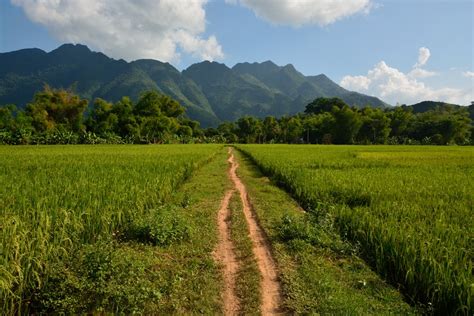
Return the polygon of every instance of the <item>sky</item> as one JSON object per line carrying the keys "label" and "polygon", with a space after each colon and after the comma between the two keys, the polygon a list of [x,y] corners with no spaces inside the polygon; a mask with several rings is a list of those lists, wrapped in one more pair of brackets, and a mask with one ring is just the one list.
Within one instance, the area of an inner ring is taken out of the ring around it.
{"label": "sky", "polygon": [[391,104],[410,104],[425,100],[437,100],[467,105],[474,101],[474,0],[133,0],[0,0],[0,52],[36,47],[49,52],[63,43],[80,43],[117,59],[134,60],[144,58],[151,58],[169,62],[181,70],[196,62],[204,60],[212,60],[224,63],[230,67],[239,62],[260,62],[271,60],[279,65],[293,64],[304,75],[315,75],[323,73],[345,88],[378,97]]}

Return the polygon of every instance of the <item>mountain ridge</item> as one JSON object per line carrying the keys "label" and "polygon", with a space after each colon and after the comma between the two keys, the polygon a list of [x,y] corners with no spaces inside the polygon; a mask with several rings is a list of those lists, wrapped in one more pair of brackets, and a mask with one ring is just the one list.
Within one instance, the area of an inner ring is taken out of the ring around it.
{"label": "mountain ridge", "polygon": [[359,107],[366,105],[377,107],[388,106],[378,98],[346,90],[335,83],[325,75],[305,76],[291,64],[279,66],[269,60],[261,63],[238,63],[231,68],[222,63],[206,61],[196,63],[181,72],[169,63],[151,59],[140,59],[129,62],[122,59],[113,59],[100,52],[94,52],[84,45],[78,44],[64,44],[49,52],[36,48],[29,48],[10,52],[0,53],[0,104],[14,103],[23,108],[31,99],[35,92],[39,91],[46,84],[56,88],[72,88],[82,97],[91,100],[99,97],[111,101],[117,101],[123,96],[127,95],[136,100],[143,90],[155,89],[176,99],[185,107],[190,118],[200,121],[203,126],[215,126],[224,121],[231,121],[245,115],[263,117],[268,115],[279,116],[301,112],[310,101],[317,97],[341,97],[346,103]]}

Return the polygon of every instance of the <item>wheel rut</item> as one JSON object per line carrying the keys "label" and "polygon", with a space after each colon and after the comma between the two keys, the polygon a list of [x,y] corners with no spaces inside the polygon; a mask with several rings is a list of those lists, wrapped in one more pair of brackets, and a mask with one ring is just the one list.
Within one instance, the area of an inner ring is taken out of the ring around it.
{"label": "wheel rut", "polygon": [[224,310],[225,315],[237,315],[239,310],[240,304],[239,300],[236,294],[236,278],[239,268],[239,264],[234,245],[231,236],[231,225],[230,221],[231,213],[229,206],[230,201],[235,191],[233,189],[227,191],[221,203],[218,213],[218,222],[219,242],[214,254],[215,261],[222,263],[222,271],[224,282],[224,290],[223,294]]}
{"label": "wheel rut", "polygon": [[252,249],[261,277],[260,286],[261,304],[260,308],[262,315],[277,315],[282,314],[281,305],[282,298],[277,266],[272,254],[271,246],[265,233],[258,221],[258,218],[250,202],[246,188],[237,174],[238,164],[231,148],[228,151],[229,155],[228,162],[231,166],[228,170],[228,175],[234,186],[233,188],[227,191],[221,203],[218,213],[218,220],[219,242],[214,255],[215,259],[223,265],[222,269],[224,284],[223,302],[225,315],[235,315],[239,313],[240,302],[236,294],[236,279],[240,264],[236,254],[235,247],[231,235],[231,211],[229,205],[233,194],[238,193],[242,203],[243,213],[246,220],[252,245]]}

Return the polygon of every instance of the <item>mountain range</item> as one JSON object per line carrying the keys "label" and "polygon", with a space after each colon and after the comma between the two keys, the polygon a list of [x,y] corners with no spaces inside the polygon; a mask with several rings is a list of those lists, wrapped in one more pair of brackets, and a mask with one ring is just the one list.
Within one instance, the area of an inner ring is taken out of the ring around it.
{"label": "mountain range", "polygon": [[176,99],[186,108],[187,115],[192,119],[200,121],[202,126],[214,126],[223,121],[233,121],[244,115],[263,117],[268,115],[279,116],[303,111],[307,103],[318,97],[339,97],[350,105],[359,107],[367,105],[375,107],[384,107],[388,105],[377,98],[344,89],[323,74],[315,76],[306,76],[295,69],[293,65],[279,66],[270,61],[259,63],[240,63],[231,68],[221,63],[206,61],[194,64],[181,72],[170,64],[148,59],[137,60],[132,62],[112,59],[99,52],[93,52],[86,46],[78,44],[65,44],[48,53],[36,48],[0,53],[0,104],[15,104],[20,107],[25,106],[32,98],[34,93],[42,89],[45,84],[55,88],[71,88],[82,97],[91,100],[98,97],[111,101],[117,101],[123,96],[130,96],[135,101],[143,90],[155,89]]}

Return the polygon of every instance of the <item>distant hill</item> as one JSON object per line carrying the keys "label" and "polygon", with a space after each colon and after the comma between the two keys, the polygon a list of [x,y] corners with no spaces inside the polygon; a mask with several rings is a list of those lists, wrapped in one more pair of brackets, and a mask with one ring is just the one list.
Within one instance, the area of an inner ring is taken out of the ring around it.
{"label": "distant hill", "polygon": [[413,109],[414,114],[415,113],[421,113],[425,112],[439,108],[454,107],[460,107],[460,105],[452,104],[444,102],[436,101],[423,101],[409,106]]}
{"label": "distant hill", "polygon": [[136,100],[143,90],[155,89],[176,99],[187,109],[187,114],[190,118],[200,121],[203,126],[214,126],[225,120],[234,120],[244,115],[251,115],[262,117],[269,115],[279,116],[303,111],[307,103],[318,97],[340,97],[347,103],[358,107],[369,105],[375,107],[383,107],[388,105],[377,98],[346,90],[341,87],[322,74],[317,76],[304,76],[291,65],[279,66],[270,61],[259,63],[240,63],[231,68],[219,63],[206,61],[192,65],[182,73],[168,63],[152,60],[139,60],[129,63],[123,60],[115,60],[101,53],[93,52],[84,45],[65,44],[48,53],[38,49],[26,49],[0,54],[0,104],[12,103],[21,107],[31,100],[34,93],[42,89],[45,84],[58,88],[73,88],[76,93],[90,100],[100,97],[110,101],[116,101],[121,97],[126,95]]}
{"label": "distant hill", "polygon": [[[455,108],[465,107],[460,105],[443,102],[437,101],[424,101],[419,103],[418,103],[408,106],[408,107],[412,108],[414,114],[415,113],[421,113],[436,109]],[[471,119],[474,123],[474,104],[469,105],[471,106],[466,107],[469,113]]]}

